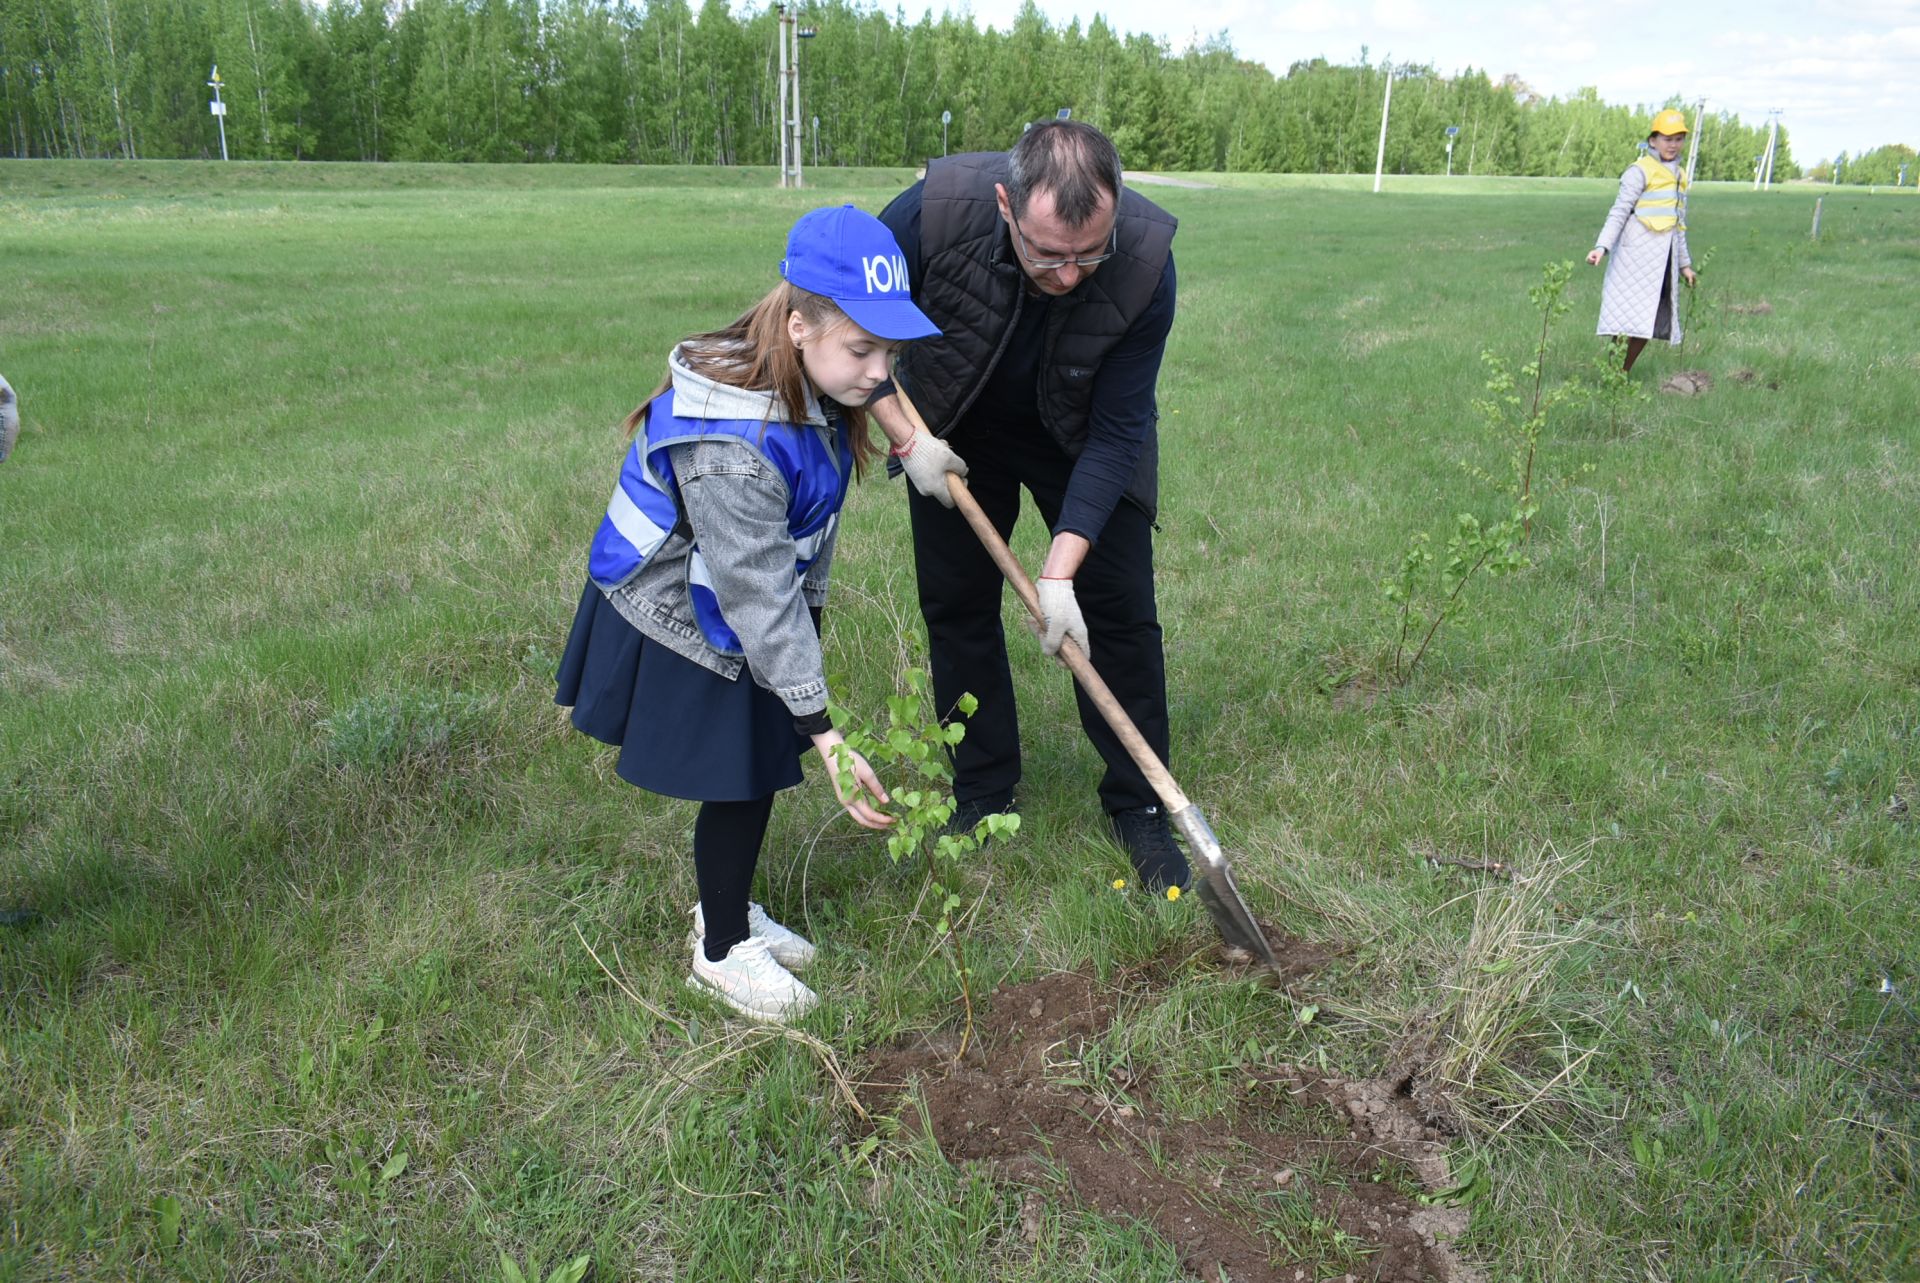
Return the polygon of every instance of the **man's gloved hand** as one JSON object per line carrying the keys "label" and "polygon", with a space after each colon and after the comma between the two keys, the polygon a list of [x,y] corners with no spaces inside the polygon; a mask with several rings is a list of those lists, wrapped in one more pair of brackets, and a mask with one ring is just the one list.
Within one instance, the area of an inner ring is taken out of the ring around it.
{"label": "man's gloved hand", "polygon": [[1076,597],[1071,579],[1042,577],[1037,582],[1037,592],[1042,612],[1047,620],[1041,637],[1043,649],[1047,655],[1057,655],[1063,640],[1071,637],[1084,656],[1091,657],[1086,625]]}
{"label": "man's gloved hand", "polygon": [[949,508],[954,506],[946,479],[948,472],[964,477],[968,474],[967,465],[941,440],[925,432],[916,431],[907,444],[892,451],[917,491]]}

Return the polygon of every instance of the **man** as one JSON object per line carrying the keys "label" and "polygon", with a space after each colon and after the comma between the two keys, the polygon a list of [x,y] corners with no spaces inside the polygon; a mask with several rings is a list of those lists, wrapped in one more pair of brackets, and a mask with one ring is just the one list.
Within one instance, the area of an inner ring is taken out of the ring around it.
{"label": "man", "polygon": [[[1081,122],[1051,121],[1031,127],[1010,153],[972,153],[940,160],[881,214],[905,253],[915,301],[944,334],[912,345],[896,372],[933,434],[916,433],[888,387],[868,403],[913,484],[909,496],[920,603],[929,633],[934,691],[944,713],[969,690],[980,703],[955,754],[956,828],[1011,806],[1021,769],[1017,716],[1001,618],[1001,575],[950,500],[945,474],[961,474],[1002,536],[1013,530],[1024,486],[1053,535],[1038,581],[1049,655],[1069,636],[1084,650],[1154,751],[1165,761],[1169,737],[1163,649],[1154,600],[1152,528],[1157,502],[1156,380],[1175,310],[1174,218],[1122,185],[1119,155],[1104,134]],[[1083,691],[1076,689],[1082,725],[1108,766],[1098,791],[1118,839],[1149,889],[1188,885],[1189,869],[1155,793]]]}

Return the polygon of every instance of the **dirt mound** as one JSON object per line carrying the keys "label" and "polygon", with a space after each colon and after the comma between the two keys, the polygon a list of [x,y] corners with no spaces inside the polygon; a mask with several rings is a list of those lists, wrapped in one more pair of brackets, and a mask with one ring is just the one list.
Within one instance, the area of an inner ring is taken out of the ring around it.
{"label": "dirt mound", "polygon": [[1774,311],[1773,305],[1764,300],[1746,304],[1730,304],[1727,309],[1730,313],[1738,315],[1771,315]]}
{"label": "dirt mound", "polygon": [[[1733,381],[1744,386],[1751,386],[1759,382],[1762,377],[1758,371],[1750,367],[1742,367],[1732,372],[1729,376]],[[1768,378],[1763,385],[1770,390],[1778,390],[1780,386],[1778,380]]]}
{"label": "dirt mound", "polygon": [[[1468,1228],[1465,1210],[1423,1206],[1409,1191],[1418,1185],[1437,1191],[1448,1184],[1442,1136],[1421,1124],[1404,1093],[1383,1082],[1350,1082],[1292,1066],[1250,1074],[1227,1114],[1191,1121],[1170,1117],[1153,1099],[1151,1074],[1084,1054],[1111,1025],[1118,1010],[1150,1000],[1161,983],[1148,968],[1102,986],[1083,973],[1053,974],[993,992],[965,1055],[956,1062],[957,1034],[920,1038],[880,1053],[867,1074],[862,1103],[874,1115],[898,1110],[910,1130],[930,1132],[950,1161],[987,1161],[1006,1179],[1053,1189],[1063,1175],[1080,1204],[1108,1217],[1145,1222],[1175,1247],[1186,1270],[1205,1280],[1228,1276],[1236,1283],[1312,1283],[1341,1276],[1397,1283],[1479,1280],[1448,1245]],[[1284,940],[1275,951],[1289,975],[1324,966],[1327,951]],[[1030,1195],[1023,1216],[1031,1241],[1040,1216]],[[917,1082],[925,1102],[925,1116],[907,1092]]]}
{"label": "dirt mound", "polygon": [[1677,372],[1660,385],[1660,392],[1688,396],[1700,395],[1713,390],[1713,379],[1706,371],[1698,370]]}

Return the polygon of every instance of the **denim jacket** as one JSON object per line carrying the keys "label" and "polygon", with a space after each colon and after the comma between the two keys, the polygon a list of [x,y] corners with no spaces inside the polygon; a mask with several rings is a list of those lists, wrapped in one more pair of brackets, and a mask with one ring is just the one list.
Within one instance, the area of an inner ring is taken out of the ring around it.
{"label": "denim jacket", "polygon": [[[647,638],[732,681],[745,669],[799,718],[824,711],[827,695],[821,646],[809,609],[824,605],[837,532],[828,536],[803,581],[795,576],[795,543],[788,526],[789,491],[786,480],[767,457],[745,440],[720,438],[673,444],[668,447],[685,522],[655,551],[632,579],[605,594],[617,611]],[[839,428],[810,392],[799,419],[789,418],[774,393],[746,390],[715,382],[687,368],[677,347],[670,359],[672,412],[682,418],[749,421],[821,433],[830,446]],[[707,642],[697,621],[688,587],[689,559],[697,544],[722,611],[741,643],[742,655],[725,655]]]}

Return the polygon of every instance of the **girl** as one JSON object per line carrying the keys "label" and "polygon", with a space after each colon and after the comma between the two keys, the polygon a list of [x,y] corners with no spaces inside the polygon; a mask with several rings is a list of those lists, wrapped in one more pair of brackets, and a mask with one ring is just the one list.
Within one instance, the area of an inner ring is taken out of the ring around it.
{"label": "girl", "polygon": [[[634,440],[589,554],[589,577],[559,669],[557,703],[572,706],[575,727],[620,749],[616,773],[643,790],[701,802],[692,842],[697,883],[690,983],[752,1018],[784,1023],[809,1010],[818,997],[790,973],[813,959],[814,947],[748,899],[775,792],[802,782],[800,757],[812,745],[849,816],[866,828],[885,829],[887,795],[868,765],[831,726],[818,632],[839,515],[850,479],[877,456],[863,405],[887,376],[897,343],[939,332],[910,300],[903,256],[879,219],[848,206],[805,214],[790,231],[780,284],[728,328],[687,338],[670,353],[668,378],[625,423]],[[855,783],[841,784],[843,756]]]}
{"label": "girl", "polygon": [[1611,252],[1614,260],[1607,267],[1597,334],[1627,337],[1624,369],[1629,372],[1650,338],[1665,339],[1677,347],[1683,336],[1674,302],[1676,281],[1682,277],[1690,287],[1697,279],[1690,260],[1683,217],[1690,180],[1677,161],[1688,130],[1683,112],[1667,108],[1654,116],[1648,141],[1654,154],[1642,157],[1623,173],[1617,198],[1586,262],[1596,266]]}

